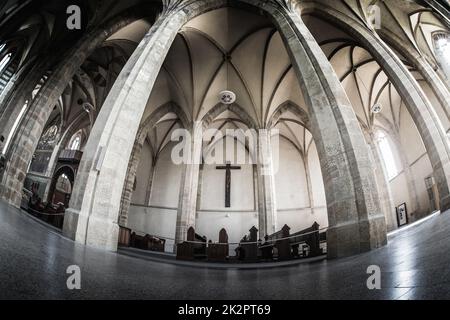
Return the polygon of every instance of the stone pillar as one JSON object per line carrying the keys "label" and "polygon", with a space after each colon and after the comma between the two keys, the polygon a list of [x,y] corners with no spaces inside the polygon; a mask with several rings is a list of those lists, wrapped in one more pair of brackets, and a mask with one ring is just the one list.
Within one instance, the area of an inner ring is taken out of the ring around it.
{"label": "stone pillar", "polygon": [[121,72],[104,103],[93,127],[85,149],[74,186],[70,207],[67,211],[64,223],[63,234],[81,243],[113,251],[117,250],[118,232],[118,220],[120,211],[121,199],[129,161],[142,117],[146,107],[149,96],[168,51],[179,29],[186,22],[185,13],[178,16],[168,15],[161,16],[138,46]]}
{"label": "stone pillar", "polygon": [[122,193],[121,200],[121,205],[118,223],[122,226],[126,227],[127,225],[129,210],[133,194],[133,189],[134,183],[136,176],[137,170],[139,166],[143,144],[136,140],[134,144],[130,161],[128,165],[128,169],[124,186]]}
{"label": "stone pillar", "polygon": [[266,234],[272,234],[277,231],[277,215],[275,190],[274,173],[274,166],[272,154],[271,135],[271,131],[262,129],[258,131],[258,162],[257,166],[258,170],[259,210],[259,236],[262,240]]}
{"label": "stone pillar", "polygon": [[186,240],[187,230],[191,227],[195,228],[195,224],[197,209],[198,192],[200,172],[200,165],[202,158],[203,128],[201,122],[196,122],[190,131],[191,135],[186,148],[190,154],[185,157],[188,161],[188,162],[184,167],[180,189],[179,204],[177,216],[175,240],[175,244],[179,243]]}
{"label": "stone pillar", "polygon": [[289,53],[304,96],[309,109],[311,130],[317,147],[322,170],[326,194],[329,218],[328,241],[328,254],[330,258],[347,256],[370,250],[381,246],[387,243],[385,218],[380,205],[377,187],[367,146],[356,116],[344,90],[327,58],[299,16],[288,8],[284,10],[267,8],[273,15]]}

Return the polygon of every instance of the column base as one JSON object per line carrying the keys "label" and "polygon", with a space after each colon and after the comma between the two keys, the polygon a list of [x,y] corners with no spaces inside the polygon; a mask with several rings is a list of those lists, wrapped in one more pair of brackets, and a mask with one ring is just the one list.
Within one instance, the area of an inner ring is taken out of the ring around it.
{"label": "column base", "polygon": [[63,235],[82,244],[104,250],[116,252],[117,251],[119,235],[119,225],[111,221],[93,216],[86,217],[77,210],[68,208],[70,209],[66,210],[63,229]]}
{"label": "column base", "polygon": [[329,228],[327,232],[327,255],[329,259],[341,258],[359,254],[365,252],[385,246],[387,243],[387,233],[386,224],[384,216],[380,216],[367,220]]}
{"label": "column base", "polygon": [[64,220],[62,232],[63,236],[73,240],[76,240],[76,235],[78,227],[79,211],[71,208],[67,208],[64,215]]}
{"label": "column base", "polygon": [[450,210],[450,195],[448,196],[440,199],[440,208],[441,212],[445,212],[449,210]]}
{"label": "column base", "polygon": [[8,186],[1,186],[0,191],[0,199],[12,206],[16,208],[20,209],[22,201],[22,193],[17,192],[17,191],[7,187]]}

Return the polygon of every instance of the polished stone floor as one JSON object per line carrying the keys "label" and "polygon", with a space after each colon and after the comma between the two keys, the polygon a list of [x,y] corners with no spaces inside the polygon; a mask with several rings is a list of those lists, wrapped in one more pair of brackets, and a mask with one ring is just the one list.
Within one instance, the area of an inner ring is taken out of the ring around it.
{"label": "polished stone floor", "polygon": [[[273,269],[239,270],[220,270],[201,267],[182,266],[146,260],[84,247],[65,238],[18,210],[0,203],[0,299],[286,299],[450,299],[450,212],[440,214],[416,226],[390,237],[388,246],[362,255],[338,260],[307,263]],[[367,276],[366,271],[369,265],[378,265],[381,269],[382,290],[368,290],[366,284]],[[67,289],[67,266],[76,264],[81,268],[81,290],[71,291]]]}

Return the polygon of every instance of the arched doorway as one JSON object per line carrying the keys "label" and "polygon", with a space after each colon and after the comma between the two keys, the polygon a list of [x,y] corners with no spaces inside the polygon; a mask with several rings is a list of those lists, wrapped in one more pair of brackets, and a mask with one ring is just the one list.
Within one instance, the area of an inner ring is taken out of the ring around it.
{"label": "arched doorway", "polygon": [[68,208],[71,195],[75,178],[75,174],[73,168],[67,165],[61,167],[57,169],[53,177],[50,189],[49,198],[52,204],[57,205],[64,205],[64,208]]}

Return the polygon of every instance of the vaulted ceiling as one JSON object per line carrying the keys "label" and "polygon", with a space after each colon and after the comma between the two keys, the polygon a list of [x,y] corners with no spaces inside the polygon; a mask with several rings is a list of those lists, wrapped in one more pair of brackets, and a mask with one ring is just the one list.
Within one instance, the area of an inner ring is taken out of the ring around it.
{"label": "vaulted ceiling", "polygon": [[[291,64],[290,59],[279,34],[270,22],[261,16],[233,8],[224,8],[201,15],[184,26],[176,38],[161,70],[152,93],[144,116],[144,120],[157,108],[169,102],[177,104],[192,122],[202,120],[219,102],[219,93],[224,90],[230,90],[236,94],[236,101],[232,110],[225,110],[215,115],[210,127],[220,130],[224,136],[227,129],[245,129],[254,125],[261,128],[268,127],[272,117],[279,107],[288,104],[295,108],[301,108],[306,115],[306,108],[297,79]],[[301,125],[302,121],[295,113],[287,113],[278,119],[280,125],[289,119],[291,125]]]}
{"label": "vaulted ceiling", "polygon": [[[236,104],[261,127],[266,126],[277,107],[288,101],[301,108],[305,107],[301,91],[285,47],[279,34],[268,20],[260,16],[232,8],[224,8],[201,15],[184,26],[175,40],[157,80],[146,110],[146,116],[163,104],[172,101],[180,106],[192,121],[199,121],[214,107],[219,103],[219,93],[224,90],[231,90],[237,95]],[[220,127],[226,121],[229,125],[239,127],[242,119],[241,115],[235,113],[216,117]]]}
{"label": "vaulted ceiling", "polygon": [[[371,54],[352,38],[338,28],[321,19],[307,15],[302,18],[314,36],[332,65],[346,92],[351,102],[356,115],[362,127],[371,133],[375,127],[380,127],[398,132],[403,121],[410,121],[411,117],[403,100],[379,63],[375,60]],[[423,76],[399,53],[397,54],[418,82],[424,84]],[[380,113],[374,113],[371,109],[377,104],[381,105],[382,109]],[[434,94],[430,89],[426,92],[432,101],[437,104]],[[438,110],[440,105],[435,105]],[[325,33],[321,30],[329,30]]]}
{"label": "vaulted ceiling", "polygon": [[[230,90],[236,93],[238,109],[226,111],[214,117],[211,126],[219,129],[248,127],[250,119],[260,127],[276,126],[293,142],[306,140],[298,133],[305,130],[305,119],[287,109],[274,120],[272,116],[279,112],[278,107],[288,104],[308,114],[299,85],[280,36],[272,24],[264,17],[236,9],[224,8],[204,14],[189,22],[178,34],[160,73],[148,104],[143,121],[158,107],[169,102],[178,105],[191,121],[199,120],[219,103],[218,94],[223,90]],[[369,128],[377,121],[369,111],[375,102],[380,102],[384,107],[380,116],[393,125],[398,125],[404,104],[378,64],[372,59],[368,53],[343,32],[325,25],[308,24],[335,68],[347,92],[362,126]],[[8,0],[0,4],[0,35],[7,46],[3,52],[14,49],[17,53],[18,69],[51,50],[73,44],[83,33],[68,33],[65,26],[66,8],[70,1],[52,0],[43,2],[30,0]],[[381,36],[401,41],[403,45],[424,55],[433,66],[437,65],[432,37],[438,32],[449,32],[444,19],[425,6],[425,1],[365,0],[298,0],[299,9],[311,7],[333,8],[369,26],[372,5],[376,5],[380,9],[382,29],[376,30]],[[113,82],[138,43],[150,26],[149,21],[138,21],[116,33],[85,62],[62,96],[58,107],[66,124],[73,122],[83,111],[87,103],[93,107],[86,123],[92,124]],[[138,4],[163,3],[159,1],[143,1],[81,0],[84,27],[88,28],[101,23],[125,10]],[[181,121],[169,117],[158,124],[149,140],[158,148]],[[398,53],[418,81],[424,82],[421,76],[402,55]],[[46,81],[48,71],[36,90]]]}
{"label": "vaulted ceiling", "polygon": [[[92,127],[109,92],[119,74],[140,41],[144,36],[150,27],[150,23],[146,20],[142,18],[120,30],[105,41],[93,54],[89,56],[75,75],[69,82],[47,124],[48,127],[55,123],[56,118],[59,122],[59,126],[62,131],[70,129],[71,133],[74,133],[80,129],[86,129],[88,133]],[[37,92],[42,85],[41,82],[35,90]]]}

